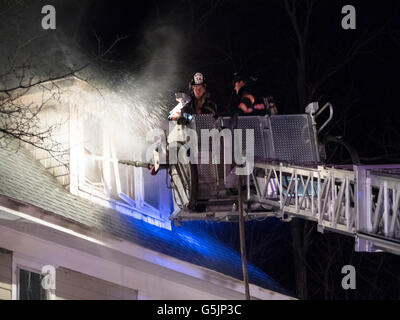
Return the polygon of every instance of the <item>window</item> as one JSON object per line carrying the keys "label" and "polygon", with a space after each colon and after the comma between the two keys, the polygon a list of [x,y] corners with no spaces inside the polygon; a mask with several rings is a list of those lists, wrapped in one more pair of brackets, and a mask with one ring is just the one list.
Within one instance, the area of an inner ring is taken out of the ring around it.
{"label": "window", "polygon": [[17,253],[13,253],[12,264],[12,300],[55,300],[56,266],[52,265],[33,257]]}
{"label": "window", "polygon": [[38,273],[20,268],[18,270],[18,300],[50,300],[50,294],[49,290],[44,289],[42,285],[42,281],[44,276]]}
{"label": "window", "polygon": [[169,216],[173,210],[173,202],[171,190],[166,187],[167,178],[165,172],[161,172],[156,176],[150,176],[148,170],[119,164],[117,160],[141,160],[143,151],[145,147],[145,139],[138,139],[135,135],[135,123],[124,118],[123,111],[119,114],[109,114],[106,108],[97,110],[96,106],[89,105],[84,108],[74,107],[70,118],[71,124],[71,160],[70,164],[71,172],[71,192],[82,196],[89,200],[104,206],[110,207],[119,212],[167,229],[171,228]]}

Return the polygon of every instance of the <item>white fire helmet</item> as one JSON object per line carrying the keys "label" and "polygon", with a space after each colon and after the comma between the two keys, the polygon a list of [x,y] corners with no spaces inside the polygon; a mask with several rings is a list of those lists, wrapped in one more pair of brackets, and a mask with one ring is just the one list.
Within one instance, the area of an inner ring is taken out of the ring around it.
{"label": "white fire helmet", "polygon": [[204,83],[204,78],[203,74],[198,72],[198,73],[195,74],[193,78],[194,80],[194,85],[200,85]]}

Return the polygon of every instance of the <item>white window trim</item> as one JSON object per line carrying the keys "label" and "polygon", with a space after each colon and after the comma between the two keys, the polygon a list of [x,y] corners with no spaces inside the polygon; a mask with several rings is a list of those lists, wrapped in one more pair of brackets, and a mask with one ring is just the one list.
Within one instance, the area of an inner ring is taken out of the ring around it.
{"label": "white window trim", "polygon": [[[75,195],[82,197],[92,202],[108,208],[112,208],[116,204],[123,207],[128,207],[125,202],[109,197],[101,191],[94,188],[85,182],[85,171],[84,166],[80,160],[84,158],[84,145],[80,141],[84,141],[83,132],[83,124],[79,108],[75,107],[70,109],[70,188],[70,192]],[[134,184],[134,200],[138,209],[142,211],[150,210],[149,212],[137,213],[132,212],[129,215],[135,218],[171,231],[172,225],[171,221],[162,216],[160,208],[156,208],[145,202],[143,168],[134,168],[133,174]],[[114,173],[118,190],[121,191],[120,175],[114,149],[106,135],[103,140],[107,143],[107,148],[110,155],[110,159],[106,161],[100,156],[98,160],[105,162],[108,162],[109,170]],[[123,215],[128,213],[119,212]]]}
{"label": "white window trim", "polygon": [[[50,264],[32,257],[26,255],[20,254],[13,252],[12,261],[12,300],[19,300],[19,269],[21,269],[41,274],[41,269],[45,266]],[[56,294],[54,289],[49,289],[49,300],[56,300]],[[55,270],[58,266],[54,266]],[[56,273],[54,275],[56,278]],[[56,281],[56,279],[53,280]]]}

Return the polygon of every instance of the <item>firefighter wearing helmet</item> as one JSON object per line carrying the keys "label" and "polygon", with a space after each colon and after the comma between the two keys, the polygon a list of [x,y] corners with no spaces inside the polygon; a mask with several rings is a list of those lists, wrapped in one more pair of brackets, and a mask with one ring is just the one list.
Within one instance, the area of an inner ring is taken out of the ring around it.
{"label": "firefighter wearing helmet", "polygon": [[236,72],[233,76],[232,82],[233,88],[237,95],[237,101],[233,107],[233,114],[237,114],[240,116],[262,116],[266,115],[267,111],[264,99],[258,95],[255,84],[256,79],[250,76],[244,75],[246,74]]}
{"label": "firefighter wearing helmet", "polygon": [[207,114],[216,115],[216,105],[211,99],[211,94],[207,91],[207,87],[206,80],[203,74],[198,71],[192,78],[189,83],[190,96],[190,100],[182,109],[176,116],[172,117],[172,120],[178,120],[182,115],[187,114],[192,115]]}
{"label": "firefighter wearing helmet", "polygon": [[202,73],[198,72],[193,77],[190,82],[189,88],[191,95],[191,102],[188,107],[191,114],[209,114],[216,115],[216,104],[211,100],[211,96],[207,89],[207,85],[205,77]]}

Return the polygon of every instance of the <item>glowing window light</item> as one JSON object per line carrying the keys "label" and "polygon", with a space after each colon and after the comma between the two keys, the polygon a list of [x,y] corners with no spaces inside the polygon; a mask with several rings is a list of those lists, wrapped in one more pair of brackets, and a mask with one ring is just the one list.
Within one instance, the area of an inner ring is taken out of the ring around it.
{"label": "glowing window light", "polygon": [[[76,115],[70,118],[70,131],[74,133],[71,137],[70,143],[76,150],[73,163],[70,163],[77,178],[76,180],[71,178],[71,190],[76,194],[83,196],[88,200],[113,209],[120,213],[162,228],[171,229],[171,223],[168,219],[170,212],[166,212],[171,207],[169,199],[163,198],[163,203],[158,210],[144,201],[143,178],[141,172],[135,172],[134,194],[135,200],[124,194],[118,163],[118,152],[135,149],[139,149],[140,141],[133,148],[132,143],[132,136],[137,128],[137,123],[132,122],[127,111],[137,107],[137,101],[133,104],[114,92],[103,93],[101,98],[97,93],[90,92],[74,86],[66,102],[72,106],[71,110],[76,110]],[[95,163],[95,167],[101,168],[101,182],[93,184],[88,182],[85,164],[87,159]],[[96,154],[85,155],[85,144],[93,142],[98,141],[100,148]],[[96,128],[101,128],[101,131],[96,133],[88,127],[89,123]],[[146,106],[139,105],[142,114]],[[115,198],[119,196],[123,202]],[[88,135],[84,134],[86,128]],[[114,135],[118,130],[118,136]]]}

